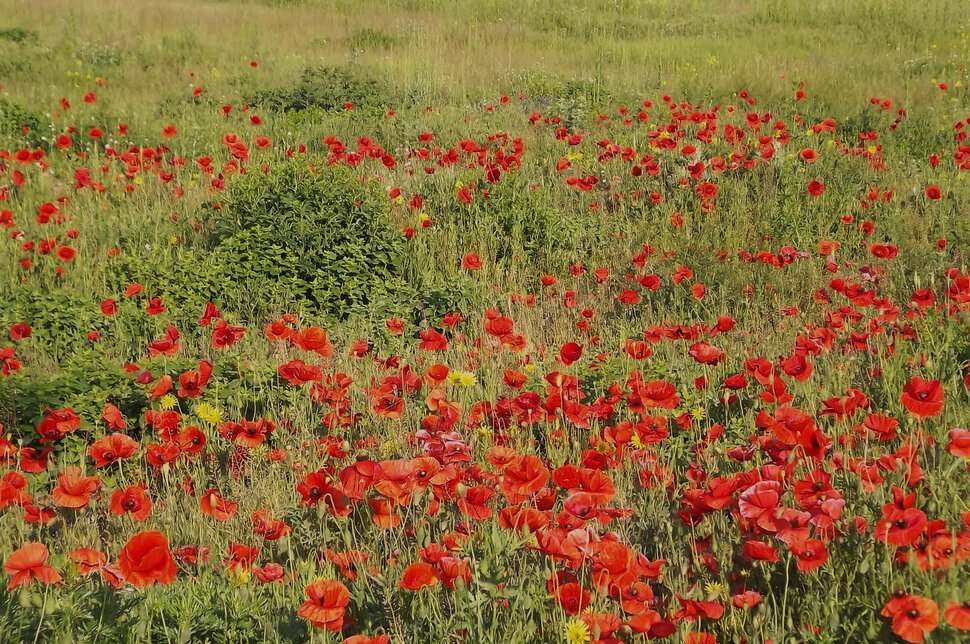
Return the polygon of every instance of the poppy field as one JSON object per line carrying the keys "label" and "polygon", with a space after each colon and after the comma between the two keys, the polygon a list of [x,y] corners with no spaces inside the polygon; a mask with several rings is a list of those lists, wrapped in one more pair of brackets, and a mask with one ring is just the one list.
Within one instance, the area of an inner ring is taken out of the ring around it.
{"label": "poppy field", "polygon": [[530,2],[342,1],[16,2],[0,14],[0,636],[3,642],[646,642],[963,642],[970,636],[970,75],[970,16],[960,1],[676,2],[612,0]]}

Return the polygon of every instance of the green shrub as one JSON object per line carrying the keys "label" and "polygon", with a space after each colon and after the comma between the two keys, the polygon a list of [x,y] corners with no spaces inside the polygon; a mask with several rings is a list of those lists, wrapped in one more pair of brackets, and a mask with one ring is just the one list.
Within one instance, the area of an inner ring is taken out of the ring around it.
{"label": "green shrub", "polygon": [[24,29],[20,27],[9,27],[11,28],[0,29],[0,40],[4,40],[18,44],[37,43],[39,40],[37,31]]}
{"label": "green shrub", "polygon": [[529,258],[539,263],[551,259],[562,252],[581,252],[590,246],[584,238],[579,216],[567,216],[556,207],[547,189],[543,187],[530,188],[527,180],[511,174],[489,188],[489,199],[476,202],[471,211],[478,211],[473,217],[480,220],[469,225],[477,230],[495,230],[496,256],[499,260],[514,258],[521,250]]}
{"label": "green shrub", "polygon": [[78,343],[83,341],[87,332],[94,328],[100,316],[97,303],[84,298],[69,290],[50,289],[32,284],[19,286],[4,294],[4,303],[0,310],[0,328],[7,329],[11,324],[26,323],[33,327],[32,343],[38,346],[44,346],[51,355],[56,356],[70,352]]}
{"label": "green shrub", "polygon": [[[0,97],[0,139],[6,139],[33,146],[38,145],[45,126],[44,121],[40,116],[5,98]],[[26,127],[28,132],[23,132]]]}
{"label": "green shrub", "polygon": [[[161,297],[166,307],[169,318],[177,325],[196,322],[207,301],[219,302],[224,307],[237,301],[236,292],[232,285],[224,281],[216,266],[216,259],[202,249],[187,247],[159,247],[150,249],[136,248],[110,261],[107,272],[108,293],[122,293],[130,283],[138,283],[145,287],[145,295],[149,297]],[[146,331],[154,329],[154,324],[150,324]]]}
{"label": "green shrub", "polygon": [[352,71],[342,67],[328,66],[307,68],[294,86],[258,92],[246,99],[248,103],[279,111],[299,111],[315,108],[329,111],[345,109],[345,102],[350,101],[357,107],[376,107],[387,103],[387,89],[375,79],[366,77],[359,71]]}
{"label": "green shrub", "polygon": [[356,31],[349,39],[348,44],[351,51],[386,50],[393,47],[397,41],[396,37],[381,30],[367,27]]}
{"label": "green shrub", "polygon": [[8,378],[0,378],[0,421],[13,438],[22,438],[26,444],[37,439],[36,426],[44,417],[47,408],[71,407],[82,419],[82,433],[86,433],[99,416],[106,401],[117,405],[128,418],[139,418],[149,406],[144,388],[136,385],[133,376],[125,372],[122,366],[108,355],[103,344],[89,344],[85,346],[78,344],[75,351],[65,356],[53,372],[26,369]]}
{"label": "green shrub", "polygon": [[230,186],[221,210],[213,215],[213,246],[218,272],[255,306],[297,305],[330,318],[343,319],[352,312],[365,309],[377,288],[400,275],[403,246],[402,238],[389,224],[387,198],[375,188],[362,184],[351,170],[318,162],[314,171],[310,161],[289,161],[274,168],[270,174],[250,174]]}

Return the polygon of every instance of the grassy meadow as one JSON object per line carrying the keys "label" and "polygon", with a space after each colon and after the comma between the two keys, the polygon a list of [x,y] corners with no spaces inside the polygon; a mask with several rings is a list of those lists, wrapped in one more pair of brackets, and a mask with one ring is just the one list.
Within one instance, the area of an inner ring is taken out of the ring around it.
{"label": "grassy meadow", "polygon": [[963,2],[722,0],[457,1],[8,0],[0,12],[0,547],[6,592],[0,591],[0,640],[7,642],[645,642],[961,642],[970,630],[970,83],[970,17]]}

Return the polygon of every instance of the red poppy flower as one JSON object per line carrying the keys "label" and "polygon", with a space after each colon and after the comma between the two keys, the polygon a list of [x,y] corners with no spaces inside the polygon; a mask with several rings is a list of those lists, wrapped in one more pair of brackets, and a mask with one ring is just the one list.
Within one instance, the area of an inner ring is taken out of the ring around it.
{"label": "red poppy flower", "polygon": [[73,466],[68,466],[58,478],[59,484],[51,493],[55,502],[62,507],[76,509],[84,508],[90,501],[90,496],[101,486],[102,480],[95,476],[87,477],[82,474],[80,468]]}
{"label": "red poppy flower", "polygon": [[944,610],[944,618],[950,626],[958,630],[965,631],[970,631],[970,602],[965,602],[961,604],[951,601]]}
{"label": "red poppy flower", "polygon": [[742,493],[738,503],[740,513],[744,518],[754,521],[761,529],[772,532],[777,531],[777,520],[780,509],[782,487],[779,481],[759,481],[748,488]]}
{"label": "red poppy flower", "polygon": [[138,443],[131,438],[124,434],[116,432],[94,442],[88,449],[88,453],[95,462],[95,467],[101,468],[123,459],[132,457],[138,453],[139,447]]}
{"label": "red poppy flower", "polygon": [[177,568],[170,551],[167,538],[163,533],[156,531],[143,531],[132,536],[122,548],[119,556],[118,567],[122,577],[129,583],[137,587],[144,587],[157,582],[163,585],[174,583],[177,572]]}
{"label": "red poppy flower", "polygon": [[112,513],[119,516],[129,514],[134,521],[139,522],[146,520],[151,513],[153,504],[146,492],[146,484],[136,484],[123,489],[116,489],[112,494],[110,508]]}
{"label": "red poppy flower", "polygon": [[54,568],[46,565],[49,555],[47,547],[40,543],[30,543],[14,551],[4,562],[4,571],[13,576],[7,587],[8,592],[22,585],[29,585],[35,579],[44,584],[55,584],[63,580]]}
{"label": "red poppy flower", "polygon": [[915,375],[904,387],[901,400],[905,408],[914,415],[920,418],[934,417],[941,413],[944,405],[944,391],[939,380],[927,381]]}
{"label": "red poppy flower", "polygon": [[56,253],[58,258],[59,259],[64,262],[70,262],[75,258],[76,254],[76,250],[68,246],[59,246]]}
{"label": "red poppy flower", "polygon": [[9,334],[11,339],[16,342],[23,340],[31,336],[32,330],[31,326],[26,323],[18,323],[10,325],[9,329]]}
{"label": "red poppy flower", "polygon": [[106,404],[103,408],[102,417],[106,422],[109,429],[123,430],[127,428],[127,424],[120,410],[117,406],[110,404]]}
{"label": "red poppy flower", "polygon": [[306,593],[309,599],[302,604],[298,611],[298,615],[307,620],[316,627],[338,632],[343,628],[346,607],[349,602],[350,594],[347,588],[339,581],[331,580],[321,580],[310,584],[306,588]]}
{"label": "red poppy flower", "polygon": [[117,312],[117,302],[113,299],[108,298],[102,301],[100,305],[100,309],[103,314],[107,316],[114,316]]}
{"label": "red poppy flower", "polygon": [[575,342],[568,342],[561,347],[559,358],[564,365],[568,366],[576,362],[581,358],[583,351],[583,347]]}
{"label": "red poppy flower", "polygon": [[477,254],[466,254],[462,259],[462,267],[469,270],[474,271],[478,270],[483,266],[482,262],[480,258]]}
{"label": "red poppy flower", "polygon": [[899,597],[892,597],[883,608],[881,612],[882,616],[891,618],[893,632],[906,642],[917,644],[923,642],[925,635],[936,628],[939,623],[939,608],[932,599],[915,595],[904,595]]}
{"label": "red poppy flower", "polygon": [[253,574],[260,582],[265,584],[277,581],[282,581],[285,574],[285,570],[279,563],[271,562],[261,567],[253,568]]}
{"label": "red poppy flower", "polygon": [[227,549],[227,558],[223,559],[223,564],[229,572],[240,570],[246,571],[250,570],[258,556],[259,552],[258,548],[247,546],[243,544],[234,542],[230,542]]}
{"label": "red poppy flower", "polygon": [[177,392],[178,396],[184,398],[195,398],[201,395],[204,388],[208,383],[213,370],[213,365],[205,360],[200,360],[198,366],[198,370],[191,370],[181,373],[178,379],[180,386]]}
{"label": "red poppy flower", "polygon": [[440,580],[434,567],[425,562],[417,562],[410,565],[404,570],[401,581],[398,583],[399,587],[409,590],[416,591],[422,588],[438,584]]}
{"label": "red poppy flower", "polygon": [[301,330],[290,337],[290,340],[293,345],[305,351],[315,352],[323,358],[330,358],[333,354],[333,347],[325,330],[319,327],[312,326]]}
{"label": "red poppy flower", "polygon": [[510,503],[520,502],[535,493],[546,484],[550,475],[549,471],[535,455],[523,455],[516,459],[505,468],[502,475],[501,488]]}
{"label": "red poppy flower", "polygon": [[107,563],[107,559],[103,553],[92,549],[82,548],[68,553],[68,558],[77,566],[79,574],[84,575],[90,574],[97,571]]}
{"label": "red poppy flower", "polygon": [[224,499],[220,493],[214,489],[209,489],[203,495],[200,500],[200,507],[203,513],[220,521],[228,521],[234,516],[238,508],[238,504]]}
{"label": "red poppy flower", "polygon": [[792,542],[790,548],[797,558],[797,567],[799,571],[804,573],[813,571],[823,565],[828,560],[828,553],[824,543],[816,538],[802,542]]}
{"label": "red poppy flower", "polygon": [[916,508],[901,509],[891,504],[887,504],[883,509],[883,516],[877,524],[873,533],[874,537],[890,545],[897,546],[907,546],[913,543],[923,531],[927,524],[927,518],[924,512]]}
{"label": "red poppy flower", "polygon": [[947,452],[953,455],[961,458],[970,459],[970,430],[962,428],[955,428],[950,430],[949,435],[950,440],[946,448]]}

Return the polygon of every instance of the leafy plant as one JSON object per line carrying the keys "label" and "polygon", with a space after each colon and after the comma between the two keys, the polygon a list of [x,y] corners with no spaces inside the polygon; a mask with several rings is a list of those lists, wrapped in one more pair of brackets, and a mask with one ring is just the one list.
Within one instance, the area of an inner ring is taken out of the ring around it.
{"label": "leafy plant", "polygon": [[295,161],[276,166],[268,175],[252,174],[232,185],[220,211],[214,212],[212,243],[219,276],[242,292],[248,301],[298,305],[331,318],[343,318],[367,305],[378,287],[400,275],[403,246],[400,235],[391,230],[386,199],[375,198],[375,189],[361,183],[350,169]]}
{"label": "leafy plant", "polygon": [[365,76],[360,71],[334,66],[321,66],[306,69],[297,83],[291,87],[260,91],[247,98],[247,102],[278,111],[299,111],[315,108],[330,111],[344,110],[348,101],[356,107],[377,107],[387,102],[387,92],[379,81]]}

